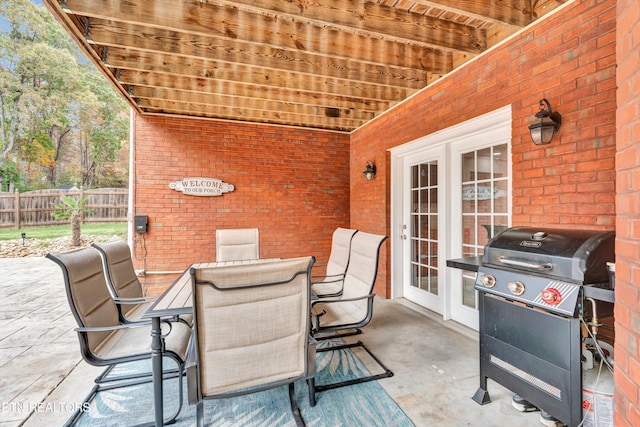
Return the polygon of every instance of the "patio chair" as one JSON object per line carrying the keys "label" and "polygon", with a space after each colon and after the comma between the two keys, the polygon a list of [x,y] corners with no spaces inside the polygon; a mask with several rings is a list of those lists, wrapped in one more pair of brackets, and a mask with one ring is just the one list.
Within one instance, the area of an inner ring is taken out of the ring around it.
{"label": "patio chair", "polygon": [[197,426],[204,425],[203,400],[230,397],[257,392],[288,384],[292,412],[297,425],[304,425],[294,397],[294,382],[305,378],[308,384],[310,405],[315,407],[315,342],[310,336],[309,299],[310,271],[315,260],[312,256],[281,260],[191,269],[193,291],[194,323],[194,332],[187,363],[187,379],[189,403],[197,405]]}
{"label": "patio chair", "polygon": [[[118,308],[122,323],[141,322],[141,317],[156,299],[145,295],[141,284],[135,272],[129,246],[123,239],[110,242],[102,243],[96,243],[92,245],[101,255],[103,262],[108,287]],[[172,320],[185,322],[191,327],[192,315],[186,315]]]}
{"label": "patio chair", "polygon": [[312,276],[312,290],[316,297],[320,298],[335,297],[340,296],[342,292],[344,280],[343,279],[349,263],[349,259],[351,240],[358,230],[341,228],[337,228],[333,233],[332,238],[332,244],[330,256],[326,266],[325,276]]}
{"label": "patio chair", "polygon": [[216,261],[254,260],[259,258],[259,232],[257,228],[251,228],[247,229],[226,229],[216,230]]}
{"label": "patio chair", "polygon": [[[152,381],[150,373],[142,373],[112,377],[107,377],[114,365],[151,358],[151,322],[122,323],[118,310],[107,287],[102,259],[98,252],[90,247],[64,253],[48,254],[47,258],[58,264],[62,269],[69,306],[78,326],[75,330],[78,335],[82,358],[91,365],[108,367],[95,380],[95,385],[83,403],[91,401],[97,392],[144,383]],[[166,334],[163,327],[164,355],[174,360],[179,368],[169,373],[179,377],[179,397],[180,401],[177,411],[166,422],[172,422],[177,416],[182,405],[182,381],[186,352],[192,329],[180,322],[165,322]],[[70,418],[69,423],[73,423],[79,414],[79,410]]]}
{"label": "patio chair", "polygon": [[[372,320],[374,296],[373,290],[377,273],[380,248],[387,237],[359,231],[352,237],[350,250],[349,263],[344,278],[343,292],[339,297],[318,299],[311,302],[312,326],[312,333],[315,339],[328,339],[361,334],[361,328],[368,324]],[[360,340],[356,342],[348,344],[318,348],[317,352],[331,351],[359,347],[366,351],[385,372],[381,374],[372,375],[334,384],[316,386],[316,390],[320,391],[392,376],[392,372],[383,365],[366,347]]]}
{"label": "patio chair", "polygon": [[146,298],[140,282],[135,272],[132,261],[129,245],[123,239],[106,243],[94,243],[92,246],[100,252],[103,260],[106,276],[107,284],[115,302],[123,322],[132,322],[139,321],[149,305],[154,299]]}

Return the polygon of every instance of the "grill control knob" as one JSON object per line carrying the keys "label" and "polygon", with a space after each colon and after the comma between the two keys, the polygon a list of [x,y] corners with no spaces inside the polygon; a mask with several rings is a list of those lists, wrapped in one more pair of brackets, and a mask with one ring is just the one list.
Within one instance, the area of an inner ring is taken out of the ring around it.
{"label": "grill control knob", "polygon": [[550,305],[555,305],[559,304],[562,300],[562,295],[558,289],[554,288],[545,288],[541,293],[541,299],[546,303]]}
{"label": "grill control knob", "polygon": [[492,275],[488,274],[481,276],[480,280],[482,284],[483,285],[488,288],[492,288],[494,287],[496,283],[496,278]]}
{"label": "grill control knob", "polygon": [[507,284],[508,289],[509,289],[512,294],[518,296],[522,295],[525,291],[525,285],[520,281],[512,281]]}

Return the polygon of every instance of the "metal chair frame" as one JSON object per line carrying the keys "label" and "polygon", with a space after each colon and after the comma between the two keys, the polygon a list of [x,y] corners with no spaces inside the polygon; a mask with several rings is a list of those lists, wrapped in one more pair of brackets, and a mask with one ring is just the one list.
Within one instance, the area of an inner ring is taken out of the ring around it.
{"label": "metal chair frame", "polygon": [[[146,297],[141,284],[135,275],[135,271],[132,264],[130,266],[131,273],[137,283],[135,293],[141,295],[138,297],[124,297],[120,294],[116,272],[114,270],[116,261],[113,259],[114,255],[114,251],[124,249],[125,245],[130,257],[122,262],[132,263],[128,244],[122,240],[104,243],[95,243],[92,245],[101,255],[105,272],[107,284],[117,306],[122,323],[137,322],[141,320],[139,317],[128,317],[127,313],[141,306],[147,306],[156,299]],[[124,309],[124,306],[132,306],[128,309]],[[129,270],[129,265],[126,269]]]}
{"label": "metal chair frame", "polygon": [[[140,373],[109,378],[108,375],[116,365],[151,358],[151,350],[129,354],[129,355],[111,358],[103,358],[96,354],[91,348],[89,337],[90,333],[134,330],[140,328],[147,328],[149,332],[149,342],[151,342],[150,322],[123,323],[100,326],[87,326],[84,318],[78,308],[67,260],[75,256],[96,254],[94,258],[87,260],[89,270],[93,268],[102,275],[102,280],[95,281],[98,285],[93,291],[97,298],[108,292],[102,261],[98,252],[91,248],[82,248],[70,252],[55,254],[50,253],[46,257],[60,266],[63,274],[67,299],[72,313],[79,327],[75,328],[79,339],[81,355],[86,362],[94,366],[106,366],[105,370],[94,379],[95,384],[78,409],[66,422],[65,426],[73,425],[80,415],[81,408],[92,400],[98,392],[137,385],[152,382],[151,373]],[[167,419],[165,423],[172,423],[178,416],[183,403],[182,380],[184,369],[184,361],[177,353],[167,350],[164,355],[176,362],[177,369],[164,371],[164,379],[179,377],[179,405],[175,413]],[[163,335],[163,339],[170,334],[173,328],[172,322],[164,321],[170,330]],[[114,301],[108,299],[113,305],[112,310],[119,315]],[[101,281],[103,286],[99,286]]]}
{"label": "metal chair frame", "polygon": [[[350,251],[350,260],[345,274],[343,291],[339,297],[313,300],[311,304],[313,321],[312,334],[316,340],[324,340],[362,334],[361,328],[365,326],[371,321],[373,314],[373,303],[375,295],[373,291],[377,274],[380,248],[387,237],[374,235],[368,233],[358,232],[352,237]],[[352,261],[353,255],[356,251],[362,250],[358,246],[367,242],[359,243],[363,239],[377,240],[377,246],[364,249],[369,251],[371,256],[375,250],[375,262],[371,264],[369,273],[371,277],[368,294],[350,298],[343,298],[345,289],[349,285],[348,278],[357,267]],[[337,388],[393,376],[393,372],[386,367],[361,341],[316,349],[318,353],[359,347],[366,351],[382,369],[383,373],[371,375],[359,378],[326,385],[316,385],[316,391],[320,392]],[[340,304],[366,301],[367,310],[365,316],[358,321],[353,321],[330,325],[322,325],[322,316],[326,314],[332,304]],[[321,305],[325,307],[321,312],[313,314],[313,307]],[[339,332],[351,329],[352,332]]]}
{"label": "metal chair frame", "polygon": [[[246,290],[290,283],[299,276],[303,274],[307,276],[307,290],[310,282],[311,269],[315,260],[312,256],[309,260],[306,270],[297,271],[294,275],[286,280],[242,285],[236,285],[232,287],[219,287],[215,282],[196,280],[197,269],[191,268],[194,304],[194,337],[191,341],[187,358],[187,382],[189,402],[197,405],[197,426],[204,426],[204,400],[234,397],[263,391],[284,385],[288,385],[288,391],[291,409],[296,425],[300,427],[305,425],[298,406],[295,400],[294,382],[300,379],[306,379],[308,387],[310,406],[315,406],[316,401],[315,394],[316,390],[315,383],[315,363],[316,343],[312,336],[308,335],[306,362],[307,370],[302,376],[282,379],[244,389],[227,391],[205,396],[201,389],[201,368],[202,364],[199,359],[199,346],[197,337],[199,332],[198,324],[198,317],[202,314],[198,312],[196,300],[196,288],[200,286],[209,286],[221,292]],[[267,262],[255,265],[261,267],[268,266]]]}

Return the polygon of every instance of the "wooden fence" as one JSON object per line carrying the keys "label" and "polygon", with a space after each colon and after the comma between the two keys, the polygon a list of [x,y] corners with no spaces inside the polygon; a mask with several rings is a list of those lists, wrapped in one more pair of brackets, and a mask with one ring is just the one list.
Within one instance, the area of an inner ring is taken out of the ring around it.
{"label": "wooden fence", "polygon": [[28,226],[56,225],[69,223],[69,220],[55,220],[51,213],[57,209],[51,203],[60,203],[60,195],[66,195],[77,199],[90,198],[84,207],[93,212],[84,214],[83,222],[123,222],[127,221],[128,197],[128,189],[105,188],[90,190],[41,190],[22,193],[17,192],[9,193],[0,191],[0,228],[19,228]]}

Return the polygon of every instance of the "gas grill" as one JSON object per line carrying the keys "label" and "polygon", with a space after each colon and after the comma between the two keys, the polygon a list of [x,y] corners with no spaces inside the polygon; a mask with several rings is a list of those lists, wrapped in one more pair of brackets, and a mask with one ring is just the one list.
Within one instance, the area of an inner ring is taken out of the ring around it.
{"label": "gas grill", "polygon": [[615,233],[607,231],[542,229],[530,227],[516,227],[505,230],[486,244],[474,287],[479,293],[480,386],[473,398],[477,403],[484,404],[490,402],[486,379],[491,378],[566,424],[577,427],[582,419],[581,320],[591,317],[591,304],[583,304],[586,298],[607,301],[607,310],[612,314],[613,300],[607,262],[614,262]]}

